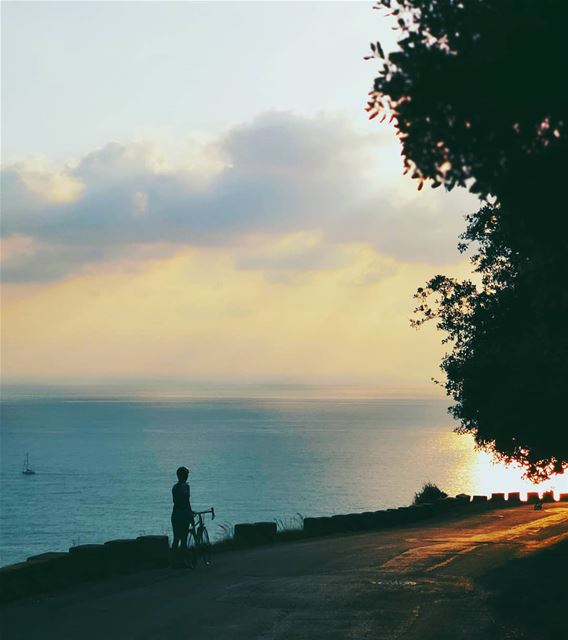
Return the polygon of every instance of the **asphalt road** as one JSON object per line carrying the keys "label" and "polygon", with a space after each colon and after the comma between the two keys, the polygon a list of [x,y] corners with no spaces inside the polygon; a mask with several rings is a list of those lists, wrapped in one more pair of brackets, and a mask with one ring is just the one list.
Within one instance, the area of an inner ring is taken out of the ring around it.
{"label": "asphalt road", "polygon": [[128,576],[6,606],[1,611],[2,639],[83,640],[201,639],[216,640],[394,640],[474,640],[510,637],[497,623],[488,594],[476,579],[514,557],[533,552],[568,537],[568,504],[553,504],[538,512],[525,506],[377,532],[332,537],[219,554],[211,567],[191,571],[167,569]]}

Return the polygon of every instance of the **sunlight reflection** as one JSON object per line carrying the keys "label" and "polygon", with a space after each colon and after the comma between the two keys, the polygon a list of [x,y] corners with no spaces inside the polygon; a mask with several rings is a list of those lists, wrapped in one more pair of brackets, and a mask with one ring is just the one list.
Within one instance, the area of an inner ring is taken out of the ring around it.
{"label": "sunlight reflection", "polygon": [[538,484],[533,483],[522,477],[522,469],[517,465],[506,465],[494,462],[490,454],[476,450],[473,455],[471,471],[472,492],[481,495],[488,495],[494,492],[521,492],[521,499],[526,499],[526,491],[553,491],[556,499],[560,493],[568,492],[568,478],[567,474],[555,476],[549,480]]}

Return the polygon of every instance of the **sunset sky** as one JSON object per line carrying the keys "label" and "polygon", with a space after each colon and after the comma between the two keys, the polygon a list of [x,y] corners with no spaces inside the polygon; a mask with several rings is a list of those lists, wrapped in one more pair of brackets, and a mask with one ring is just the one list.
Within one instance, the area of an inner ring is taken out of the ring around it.
{"label": "sunset sky", "polygon": [[400,148],[391,126],[368,121],[363,108],[379,63],[362,60],[372,39],[392,50],[397,36],[389,20],[372,10],[372,3],[50,3],[2,3],[2,370],[5,381],[64,381],[145,378],[235,382],[273,382],[371,384],[389,391],[439,393],[432,384],[443,349],[433,327],[416,333],[409,325],[415,289],[438,272],[464,277],[469,272],[467,260],[456,251],[457,237],[464,226],[463,215],[477,210],[476,200],[464,191],[421,190],[402,170]]}

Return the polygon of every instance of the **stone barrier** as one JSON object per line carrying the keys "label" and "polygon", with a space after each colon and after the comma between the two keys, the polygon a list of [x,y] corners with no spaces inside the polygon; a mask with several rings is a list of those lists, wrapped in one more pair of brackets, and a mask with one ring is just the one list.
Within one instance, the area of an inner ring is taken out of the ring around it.
{"label": "stone barrier", "polygon": [[271,542],[276,539],[277,531],[277,527],[276,522],[255,522],[254,525],[259,533],[262,539]]}
{"label": "stone barrier", "polygon": [[418,520],[422,520],[430,518],[434,516],[436,512],[435,507],[433,503],[423,503],[415,506],[417,510],[416,513]]}
{"label": "stone barrier", "polygon": [[379,510],[374,512],[374,519],[378,528],[387,528],[392,527],[395,523],[395,518],[393,512],[388,510]]}
{"label": "stone barrier", "polygon": [[32,563],[38,570],[36,577],[38,582],[38,586],[41,591],[50,591],[60,588],[72,585],[79,580],[79,575],[75,564],[70,554],[66,552],[49,552],[32,556],[27,559],[27,563]]}
{"label": "stone barrier", "polygon": [[321,535],[327,533],[326,529],[327,529],[325,521],[327,520],[327,518],[321,517],[307,517],[303,519],[303,530],[306,535],[313,536]]}
{"label": "stone barrier", "polygon": [[142,560],[141,547],[136,539],[118,539],[105,542],[104,544],[106,568],[109,574],[125,574],[130,573],[140,567]]}
{"label": "stone barrier", "polygon": [[30,595],[35,592],[34,567],[29,563],[23,562],[2,567],[0,570],[0,601],[7,602]]}
{"label": "stone barrier", "polygon": [[72,547],[68,550],[72,559],[73,565],[79,580],[87,580],[101,578],[107,574],[105,548],[103,544],[85,544]]}
{"label": "stone barrier", "polygon": [[320,528],[323,534],[327,534],[332,533],[333,527],[333,523],[332,518],[331,516],[327,516],[325,517],[319,518],[320,522]]}
{"label": "stone barrier", "polygon": [[489,504],[490,507],[497,508],[501,507],[506,506],[505,501],[505,495],[506,494],[498,492],[500,493],[492,493],[491,496]]}
{"label": "stone barrier", "polygon": [[255,544],[271,542],[275,540],[277,532],[277,526],[275,522],[259,522],[257,523],[240,523],[235,525],[234,530],[234,538],[235,542],[247,544]]}
{"label": "stone barrier", "polygon": [[554,495],[553,491],[546,491],[548,492],[544,492],[542,498],[542,502],[547,503],[555,502]]}
{"label": "stone barrier", "polygon": [[448,497],[441,500],[439,502],[446,505],[448,510],[456,510],[465,507],[469,504],[471,497],[465,494],[460,494],[461,498],[457,496],[453,497],[448,496]]}
{"label": "stone barrier", "polygon": [[568,502],[568,493],[560,493],[559,496],[559,501],[562,502]]}
{"label": "stone barrier", "polygon": [[331,518],[331,528],[334,533],[339,533],[348,532],[350,529],[350,515],[346,514],[341,514],[337,515],[333,515]]}
{"label": "stone barrier", "polygon": [[304,532],[308,535],[325,535],[331,533],[333,529],[332,524],[332,517],[313,517],[311,518],[304,518]]}
{"label": "stone barrier", "polygon": [[366,531],[375,529],[375,521],[373,512],[364,512],[360,514],[360,526],[361,530]]}
{"label": "stone barrier", "polygon": [[402,524],[406,524],[410,523],[414,521],[415,513],[415,507],[411,506],[401,507],[397,509],[399,521]]}
{"label": "stone barrier", "polygon": [[[87,544],[71,547],[68,552],[50,552],[29,557],[27,561],[0,568],[0,601],[4,602],[42,592],[47,592],[79,582],[137,570],[166,567],[169,562],[169,536],[147,535],[134,539],[114,540],[101,544]],[[329,517],[308,517],[303,519],[303,531],[306,536],[312,536],[359,531],[377,530],[419,521],[439,515],[463,510],[472,505],[485,505],[495,507],[521,505],[520,492],[510,492],[506,501],[504,493],[493,493],[490,500],[485,496],[470,496],[466,494],[445,498],[432,503],[368,512],[336,515]],[[277,534],[276,522],[237,523],[234,528],[234,541],[248,545],[259,544],[275,541]],[[527,502],[532,503],[539,501],[539,493],[530,491],[527,495]],[[551,491],[543,495],[543,502],[554,502],[554,496]],[[559,498],[562,502],[568,502],[568,493],[562,493]]]}
{"label": "stone barrier", "polygon": [[141,536],[136,539],[140,549],[140,561],[141,567],[146,569],[167,567],[169,563],[169,540],[167,535],[147,535]]}

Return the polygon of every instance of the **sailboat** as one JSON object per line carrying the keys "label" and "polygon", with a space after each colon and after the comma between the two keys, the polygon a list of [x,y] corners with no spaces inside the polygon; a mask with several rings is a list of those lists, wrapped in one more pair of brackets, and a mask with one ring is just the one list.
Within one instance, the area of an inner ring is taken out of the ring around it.
{"label": "sailboat", "polygon": [[32,470],[29,466],[29,453],[26,453],[26,456],[22,472],[22,474],[27,475],[35,475],[35,471]]}

